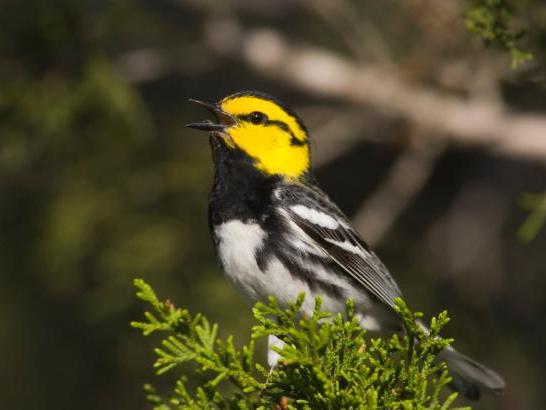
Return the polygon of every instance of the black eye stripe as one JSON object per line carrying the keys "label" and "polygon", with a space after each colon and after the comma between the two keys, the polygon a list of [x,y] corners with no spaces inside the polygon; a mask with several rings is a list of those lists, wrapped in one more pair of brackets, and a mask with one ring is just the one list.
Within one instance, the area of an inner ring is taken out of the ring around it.
{"label": "black eye stripe", "polygon": [[282,130],[288,132],[290,135],[290,145],[294,145],[299,146],[305,145],[305,141],[302,141],[296,138],[296,137],[288,125],[288,124],[282,121],[276,120],[267,120],[265,123],[266,127],[268,125],[274,125],[272,126],[278,127]]}
{"label": "black eye stripe", "polygon": [[306,141],[299,140],[299,139],[295,137],[295,135],[291,132],[290,131],[291,136],[291,140],[290,141],[291,145],[296,146],[302,146],[306,145]]}
{"label": "black eye stripe", "polygon": [[291,135],[291,139],[290,141],[291,145],[296,146],[301,146],[305,145],[305,141],[302,141],[297,138],[289,127],[285,122],[278,120],[270,120],[266,121],[265,125],[271,125],[276,126],[287,132]]}
{"label": "black eye stripe", "polygon": [[276,126],[283,130],[287,132],[291,132],[290,128],[289,127],[285,122],[278,120],[272,120],[268,119],[265,123],[266,127],[267,126],[271,125]]}
{"label": "black eye stripe", "polygon": [[[268,118],[265,114],[258,112],[253,112],[249,114],[240,115],[238,118],[242,120],[250,122],[257,125],[271,126],[275,126],[290,134],[291,136],[290,143],[294,146],[302,146],[306,144],[306,142],[298,139],[294,134],[288,125],[284,122],[280,120],[272,120]],[[252,117],[256,114],[262,114],[264,118],[262,118],[263,122],[255,123]]]}

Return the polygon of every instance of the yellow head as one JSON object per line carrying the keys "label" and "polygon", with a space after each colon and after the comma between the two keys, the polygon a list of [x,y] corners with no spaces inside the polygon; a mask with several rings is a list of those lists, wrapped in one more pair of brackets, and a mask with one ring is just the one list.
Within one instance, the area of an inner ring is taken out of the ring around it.
{"label": "yellow head", "polygon": [[270,175],[277,175],[290,179],[297,179],[303,175],[309,170],[310,162],[310,152],[307,131],[297,116],[272,97],[257,92],[242,92],[226,97],[216,104],[212,104],[194,100],[215,114],[219,123],[204,122],[187,125],[190,127],[214,132],[217,137],[222,138],[231,149],[239,149],[254,160],[254,166],[261,171]]}

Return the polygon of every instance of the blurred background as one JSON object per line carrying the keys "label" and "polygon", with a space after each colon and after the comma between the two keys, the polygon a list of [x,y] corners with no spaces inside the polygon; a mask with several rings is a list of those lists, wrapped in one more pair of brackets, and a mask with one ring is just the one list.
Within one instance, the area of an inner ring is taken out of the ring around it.
{"label": "blurred background", "polygon": [[264,0],[78,0],[5,0],[0,3],[0,279],[0,398],[2,409],[145,409],[143,382],[153,380],[151,341],[129,327],[129,321],[141,317],[143,306],[135,300],[132,278],[143,277],[161,296],[221,323],[222,331],[244,341],[250,322],[250,311],[219,271],[208,235],[207,196],[213,176],[207,137],[183,127],[185,123],[206,119],[206,113],[187,102],[188,97],[216,100],[236,90],[255,89],[273,94],[289,103],[301,116],[314,136],[314,162],[318,180],[375,248],[399,282],[411,307],[433,314],[448,308],[452,321],[446,333],[456,338],[456,347],[503,373],[509,386],[505,397],[483,399],[477,409],[537,409],[546,407],[546,325],[546,233],[537,229],[545,213],[546,167],[546,4],[541,1],[515,1],[510,23],[529,32],[518,44],[536,57],[512,70],[509,50],[488,45],[468,32],[464,16],[480,2],[417,0],[394,1]]}

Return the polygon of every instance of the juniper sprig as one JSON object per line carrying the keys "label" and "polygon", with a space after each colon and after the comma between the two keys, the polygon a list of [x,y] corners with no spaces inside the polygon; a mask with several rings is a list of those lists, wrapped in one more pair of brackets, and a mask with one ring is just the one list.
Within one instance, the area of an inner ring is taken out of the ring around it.
{"label": "juniper sprig", "polygon": [[[314,312],[310,317],[304,317],[299,313],[304,299],[304,294],[286,308],[281,308],[272,297],[267,303],[257,303],[252,310],[256,321],[249,342],[237,349],[231,336],[224,340],[218,337],[218,326],[200,314],[192,315],[188,310],[175,307],[172,303],[160,301],[151,287],[139,278],[134,283],[138,289],[137,296],[151,306],[151,312],[146,312],[144,321],[132,322],[132,326],[141,330],[145,336],[157,333],[163,334],[160,346],[154,350],[157,356],[154,366],[158,375],[175,370],[179,372],[172,391],[162,394],[149,384],[145,386],[147,397],[156,410],[211,409],[269,409],[282,397],[288,397],[288,409],[379,409],[451,409],[457,393],[445,394],[442,389],[450,382],[445,365],[436,361],[437,354],[452,341],[440,336],[440,332],[449,320],[445,311],[430,320],[430,333],[426,333],[415,321],[423,315],[411,312],[401,299],[396,306],[406,330],[405,335],[370,339],[355,318],[354,303],[347,301],[345,314],[333,314],[322,311],[320,298],[316,298]],[[281,363],[270,371],[256,360],[255,342],[269,335],[275,335],[287,344],[277,350],[281,357]]]}

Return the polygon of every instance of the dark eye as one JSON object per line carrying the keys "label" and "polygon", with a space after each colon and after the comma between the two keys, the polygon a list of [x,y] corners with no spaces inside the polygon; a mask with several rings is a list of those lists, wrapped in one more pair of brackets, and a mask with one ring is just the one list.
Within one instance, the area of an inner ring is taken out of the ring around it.
{"label": "dark eye", "polygon": [[258,111],[255,111],[249,114],[249,121],[254,124],[258,125],[260,124],[264,124],[267,120],[267,116],[263,113]]}

